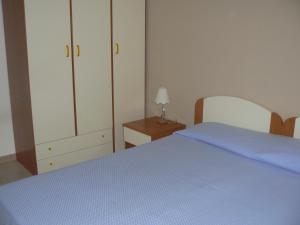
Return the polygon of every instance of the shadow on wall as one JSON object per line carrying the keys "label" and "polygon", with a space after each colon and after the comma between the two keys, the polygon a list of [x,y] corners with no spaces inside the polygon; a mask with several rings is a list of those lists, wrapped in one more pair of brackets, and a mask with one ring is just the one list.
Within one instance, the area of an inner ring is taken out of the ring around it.
{"label": "shadow on wall", "polygon": [[0,157],[3,156],[13,154],[15,153],[15,148],[13,136],[11,113],[9,94],[8,80],[7,73],[7,67],[5,50],[4,33],[3,21],[2,10],[2,3],[0,2],[1,7],[0,8]]}

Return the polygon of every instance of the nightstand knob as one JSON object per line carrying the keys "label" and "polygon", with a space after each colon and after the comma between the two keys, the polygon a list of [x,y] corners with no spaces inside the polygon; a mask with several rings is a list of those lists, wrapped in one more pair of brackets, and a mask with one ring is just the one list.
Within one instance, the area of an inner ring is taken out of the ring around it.
{"label": "nightstand knob", "polygon": [[52,166],[53,166],[53,163],[51,161],[49,165]]}
{"label": "nightstand knob", "polygon": [[52,151],[52,148],[50,147],[47,149],[50,151]]}
{"label": "nightstand knob", "polygon": [[102,135],[102,138],[106,137],[104,136],[106,135]]}

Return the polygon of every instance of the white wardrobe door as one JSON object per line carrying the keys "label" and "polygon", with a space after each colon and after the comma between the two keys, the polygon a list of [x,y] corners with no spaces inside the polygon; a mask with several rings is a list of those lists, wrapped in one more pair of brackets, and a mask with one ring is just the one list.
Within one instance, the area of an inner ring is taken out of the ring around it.
{"label": "white wardrobe door", "polygon": [[114,91],[115,113],[115,136],[116,150],[123,149],[124,144],[122,124],[134,120],[144,118],[145,110],[145,0],[113,0],[113,21],[114,55]]}
{"label": "white wardrobe door", "polygon": [[73,92],[71,54],[67,51],[71,48],[70,32],[70,11],[69,0],[25,0],[26,25],[30,81],[31,91],[33,120],[35,139],[36,144],[47,142],[73,136],[75,135],[74,120]]}
{"label": "white wardrobe door", "polygon": [[72,6],[73,14],[73,23],[75,76],[77,115],[78,133],[83,134],[112,127],[112,97],[111,74],[111,64],[110,19],[110,0],[91,0],[87,1],[79,0],[73,0]]}

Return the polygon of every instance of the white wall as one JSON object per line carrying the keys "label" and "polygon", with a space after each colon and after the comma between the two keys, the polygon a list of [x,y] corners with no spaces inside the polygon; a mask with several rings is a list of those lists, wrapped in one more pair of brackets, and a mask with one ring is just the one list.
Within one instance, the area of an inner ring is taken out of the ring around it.
{"label": "white wall", "polygon": [[245,98],[264,106],[269,109],[278,113],[285,118],[293,116],[300,116],[300,106],[299,102],[300,90],[300,0],[295,0],[194,0],[148,0],[147,6],[147,115],[154,114],[158,107],[152,102],[160,85],[167,86],[170,97],[170,103],[167,107],[167,117],[192,125],[194,116],[194,105],[197,98],[218,95],[227,95]]}
{"label": "white wall", "polygon": [[2,5],[0,2],[0,157],[3,156],[13,154],[15,153],[15,149],[13,137],[12,121],[11,116],[11,112],[9,96],[9,92],[7,72],[6,56],[5,49],[4,35],[3,22],[2,9]]}

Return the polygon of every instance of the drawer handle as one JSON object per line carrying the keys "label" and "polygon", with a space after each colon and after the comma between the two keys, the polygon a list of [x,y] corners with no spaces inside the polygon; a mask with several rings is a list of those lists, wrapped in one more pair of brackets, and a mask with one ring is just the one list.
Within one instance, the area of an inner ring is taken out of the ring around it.
{"label": "drawer handle", "polygon": [[106,135],[102,135],[102,138],[106,137],[104,136]]}
{"label": "drawer handle", "polygon": [[50,151],[52,151],[52,148],[50,147],[47,149]]}
{"label": "drawer handle", "polygon": [[52,162],[48,165],[53,166],[53,163]]}

